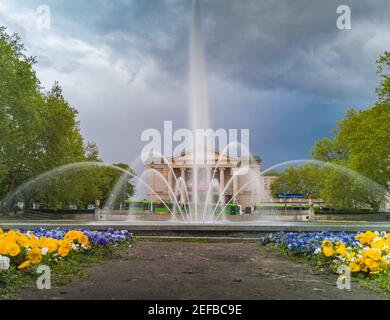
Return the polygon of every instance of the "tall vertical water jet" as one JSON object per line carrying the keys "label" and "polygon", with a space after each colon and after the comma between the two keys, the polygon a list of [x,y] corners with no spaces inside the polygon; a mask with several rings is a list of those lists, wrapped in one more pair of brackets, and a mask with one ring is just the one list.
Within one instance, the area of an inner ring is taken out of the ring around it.
{"label": "tall vertical water jet", "polygon": [[[200,5],[199,0],[193,0],[192,5],[192,19],[190,39],[190,120],[190,124],[194,139],[192,153],[192,160],[193,164],[192,173],[192,200],[195,205],[195,220],[199,220],[199,204],[206,202],[206,197],[199,192],[200,185],[206,182],[200,181],[200,166],[206,162],[206,155],[203,142],[196,139],[196,129],[209,129],[208,108],[207,82],[206,75],[206,67],[203,44],[201,33]],[[208,180],[206,176],[210,174],[207,169],[204,176],[203,174],[203,179]]]}
{"label": "tall vertical water jet", "polygon": [[207,79],[206,74],[206,67],[203,44],[201,32],[200,11],[200,7],[199,0],[193,0],[192,7],[192,18],[190,48],[190,122],[192,130],[209,128],[208,109]]}

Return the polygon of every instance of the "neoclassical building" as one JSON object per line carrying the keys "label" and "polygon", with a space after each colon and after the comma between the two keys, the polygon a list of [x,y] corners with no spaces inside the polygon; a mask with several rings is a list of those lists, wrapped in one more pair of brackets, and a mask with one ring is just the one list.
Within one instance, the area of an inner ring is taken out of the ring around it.
{"label": "neoclassical building", "polygon": [[[213,202],[217,203],[219,196],[222,204],[230,201],[241,205],[242,209],[247,211],[251,209],[255,203],[272,201],[272,197],[270,193],[269,187],[274,177],[257,177],[260,172],[261,159],[259,157],[243,158],[226,155],[221,157],[218,152],[208,152],[205,163],[197,164],[198,178],[198,203],[206,198],[206,194],[212,178],[212,174],[215,172],[213,181],[218,183],[217,191],[213,193]],[[168,190],[171,188],[181,202],[187,201],[180,196],[183,195],[183,183],[179,182],[184,180],[190,202],[194,201],[193,196],[193,173],[194,161],[191,153],[182,153],[182,154],[168,158],[169,165],[173,168],[173,173],[168,164],[159,158],[150,159],[145,165],[150,169],[155,169],[149,171],[148,178],[148,184],[158,195],[149,191],[147,196],[149,200],[158,201],[159,196],[163,201],[172,200],[172,193]]]}

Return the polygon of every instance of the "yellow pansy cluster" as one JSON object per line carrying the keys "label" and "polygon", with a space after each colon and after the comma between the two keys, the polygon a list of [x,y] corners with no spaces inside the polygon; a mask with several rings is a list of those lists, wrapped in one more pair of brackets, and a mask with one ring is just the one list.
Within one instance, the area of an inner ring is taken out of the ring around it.
{"label": "yellow pansy cluster", "polygon": [[39,264],[44,259],[48,259],[56,261],[69,255],[72,250],[76,251],[81,250],[91,250],[91,245],[89,239],[83,232],[74,230],[67,232],[63,239],[59,240],[45,237],[38,237],[30,233],[22,233],[18,230],[11,230],[7,232],[3,232],[0,228],[0,271],[4,270],[8,270],[10,266],[14,266],[20,270],[28,270],[31,266]]}
{"label": "yellow pansy cluster", "polygon": [[363,272],[372,275],[376,275],[387,270],[390,260],[390,233],[383,233],[368,231],[364,233],[359,234],[354,238],[359,241],[357,245],[352,245],[347,247],[344,243],[336,241],[332,242],[328,240],[324,240],[321,247],[321,253],[325,256],[334,259],[333,261],[336,265],[347,264],[351,272]]}

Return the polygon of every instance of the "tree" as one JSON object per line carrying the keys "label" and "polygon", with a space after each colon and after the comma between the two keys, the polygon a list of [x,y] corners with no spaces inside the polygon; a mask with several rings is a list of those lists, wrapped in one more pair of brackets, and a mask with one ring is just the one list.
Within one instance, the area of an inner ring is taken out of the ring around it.
{"label": "tree", "polygon": [[[272,188],[273,193],[283,193],[284,181],[286,181],[286,190],[293,193],[297,192],[303,193],[308,197],[318,196],[334,207],[345,209],[355,209],[369,206],[377,212],[387,193],[389,193],[390,171],[390,52],[385,52],[377,61],[378,72],[382,79],[377,91],[379,100],[371,107],[360,111],[350,108],[347,112],[345,118],[337,122],[332,137],[319,140],[315,144],[312,151],[313,158],[330,163],[324,167],[312,166],[304,166],[300,168],[290,168],[278,176]],[[351,170],[342,170],[343,167]]]}
{"label": "tree", "polygon": [[[113,207],[116,208],[127,199],[131,197],[134,193],[133,177],[130,175],[111,168],[104,168],[102,174],[100,181],[99,188],[103,196],[103,203],[108,204]],[[113,165],[134,174],[133,170],[126,164],[122,163],[118,163]]]}
{"label": "tree", "polygon": [[320,179],[319,181],[320,173],[319,168],[314,165],[309,164],[296,168],[292,167],[287,168],[284,172],[280,173],[277,177],[273,182],[271,186],[271,191],[274,197],[275,197],[280,193],[294,194],[299,193],[304,194],[305,198],[310,199],[319,198],[320,190]]}
{"label": "tree", "polygon": [[378,58],[377,63],[377,72],[381,77],[381,82],[378,88],[377,89],[377,93],[379,98],[379,102],[385,104],[390,105],[390,52],[386,51],[383,55]]}
{"label": "tree", "polygon": [[[322,195],[326,200],[339,206],[349,205],[355,207],[359,205],[369,205],[377,211],[385,196],[384,190],[389,188],[390,174],[390,77],[390,53],[386,52],[378,60],[378,71],[381,76],[382,80],[377,90],[378,94],[378,101],[373,107],[359,111],[352,108],[348,110],[345,118],[337,122],[333,137],[319,140],[314,146],[312,153],[314,158],[329,162],[349,168],[379,184],[384,189],[380,190],[367,183],[362,183],[362,180],[349,178],[349,187],[345,186],[346,180],[341,181],[336,177],[341,172],[332,172],[332,179],[327,176]],[[345,187],[340,188],[341,184]]]}
{"label": "tree", "polygon": [[35,63],[34,58],[24,56],[24,47],[17,35],[8,35],[4,27],[0,27],[0,133],[0,149],[1,187],[0,194],[4,194],[12,190],[23,181],[34,174],[36,171],[35,165],[40,147],[40,136],[43,131],[39,117],[39,107],[43,105],[43,99],[39,91],[39,82],[31,66]]}
{"label": "tree", "polygon": [[[9,194],[18,186],[31,178],[58,167],[76,162],[93,161],[100,161],[98,149],[95,143],[85,143],[81,134],[77,117],[78,111],[65,100],[60,84],[56,82],[49,91],[43,92],[33,67],[36,59],[24,55],[25,48],[17,35],[9,35],[4,27],[0,27],[0,163],[0,199]],[[34,202],[38,202],[50,208],[67,208],[72,204],[83,207],[97,199],[105,197],[110,187],[114,185],[114,177],[121,176],[108,170],[94,167],[88,167],[75,170],[69,170],[59,173],[51,174],[39,183],[34,184],[16,197],[11,197],[11,201],[23,200],[27,208]],[[133,186],[129,185],[126,191],[130,191]],[[128,165],[120,164],[128,169]]]}
{"label": "tree", "polygon": [[[326,161],[349,168],[381,185],[384,189],[388,188],[388,184],[390,180],[389,170],[390,164],[389,160],[390,140],[390,112],[389,105],[382,103],[377,103],[374,107],[361,111],[350,109],[345,118],[337,123],[334,137],[330,139],[326,138],[316,143],[313,149],[313,157],[320,160]],[[343,206],[347,203],[362,204],[369,205],[377,210],[384,199],[384,193],[374,187],[366,188],[370,186],[351,180],[355,188],[339,187],[345,184],[345,181],[341,184],[339,180],[335,178],[341,172],[337,172],[332,175],[333,179],[327,179],[325,188],[328,192],[322,191],[324,199],[339,206]],[[336,191],[340,194],[336,197]]]}

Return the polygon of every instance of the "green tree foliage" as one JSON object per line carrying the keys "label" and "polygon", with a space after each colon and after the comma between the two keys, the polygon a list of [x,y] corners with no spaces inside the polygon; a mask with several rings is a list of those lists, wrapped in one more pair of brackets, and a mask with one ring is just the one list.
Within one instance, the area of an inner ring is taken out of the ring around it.
{"label": "green tree foliage", "polygon": [[[133,176],[119,171],[111,168],[104,168],[100,182],[99,187],[103,195],[103,203],[107,204],[109,203],[114,208],[118,208],[120,204],[130,197],[134,194]],[[134,173],[130,167],[126,164],[122,163],[118,163],[113,165],[128,171],[134,175]],[[116,198],[111,198],[114,196],[113,192],[116,192]]]}
{"label": "green tree foliage", "polygon": [[271,186],[271,191],[274,197],[280,193],[294,194],[299,193],[304,194],[305,198],[310,199],[319,198],[320,186],[319,182],[320,180],[320,173],[317,167],[313,165],[305,165],[297,168],[293,167],[288,167],[285,171],[279,174]]}
{"label": "green tree foliage", "polygon": [[39,120],[39,109],[44,103],[43,98],[39,91],[39,82],[32,68],[34,62],[34,58],[28,58],[23,54],[24,48],[19,39],[16,35],[10,36],[6,33],[4,28],[0,28],[0,135],[0,139],[1,187],[1,191],[3,194],[11,190],[27,178],[34,174],[36,170],[35,164],[40,152],[40,139],[43,132],[43,128]]}
{"label": "green tree foliage", "polygon": [[[56,82],[48,92],[43,92],[38,79],[33,69],[35,59],[24,55],[25,48],[17,35],[9,35],[4,27],[0,27],[0,162],[0,199],[31,178],[57,167],[76,162],[93,161],[100,161],[97,146],[93,143],[84,143],[77,119],[77,110],[70,105],[64,98],[60,85]],[[67,171],[57,175],[53,175],[19,195],[14,201],[23,200],[28,208],[34,202],[38,202],[50,208],[68,208],[70,204],[83,207],[97,199],[101,199],[107,196],[108,191],[120,175],[103,168],[91,168]]]}
{"label": "green tree foliage", "polygon": [[390,52],[385,52],[377,61],[377,71],[379,75],[380,73],[381,78],[381,82],[377,90],[377,91],[379,98],[379,102],[387,104],[389,107],[390,103]]}

